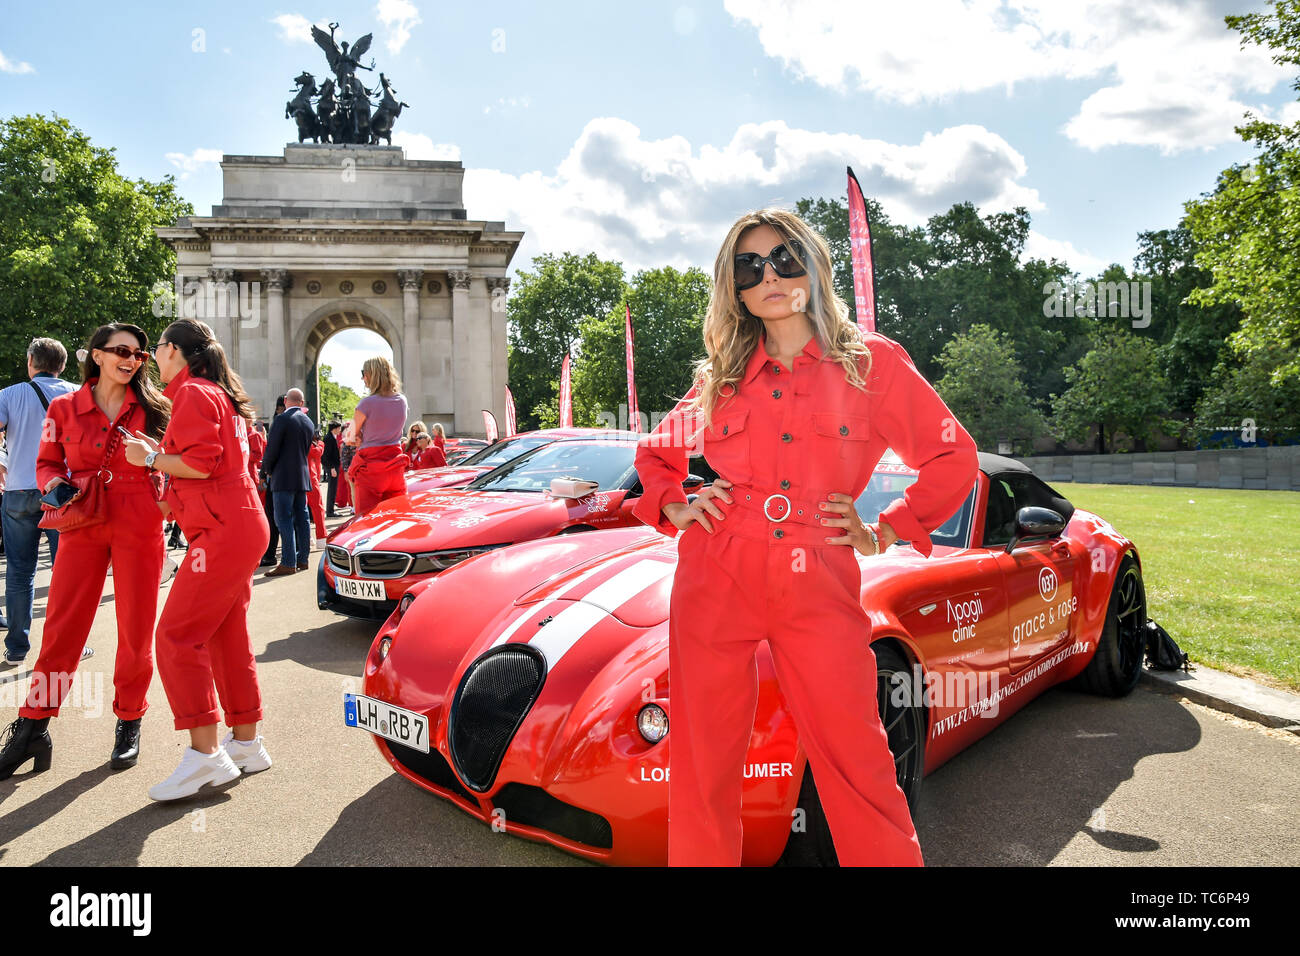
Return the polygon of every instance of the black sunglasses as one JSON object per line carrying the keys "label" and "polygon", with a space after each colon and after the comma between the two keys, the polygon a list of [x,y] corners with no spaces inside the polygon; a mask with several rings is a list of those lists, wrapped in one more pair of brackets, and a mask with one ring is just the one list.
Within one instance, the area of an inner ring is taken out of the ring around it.
{"label": "black sunglasses", "polygon": [[737,291],[751,288],[762,282],[766,263],[770,263],[776,275],[783,278],[792,278],[806,275],[806,269],[799,265],[804,256],[804,250],[801,243],[795,239],[790,239],[774,247],[767,256],[761,256],[756,253],[741,253],[736,255],[734,260],[735,286]]}
{"label": "black sunglasses", "polygon": [[149,353],[137,348],[133,349],[123,345],[115,346],[104,346],[97,349],[104,352],[110,352],[124,359],[132,359],[142,362],[148,361]]}

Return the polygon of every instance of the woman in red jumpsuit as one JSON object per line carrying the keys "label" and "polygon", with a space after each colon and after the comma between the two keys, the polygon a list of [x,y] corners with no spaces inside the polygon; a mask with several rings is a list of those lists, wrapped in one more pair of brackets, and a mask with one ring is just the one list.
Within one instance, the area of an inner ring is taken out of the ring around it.
{"label": "woman in red jumpsuit", "polygon": [[362,516],[375,509],[381,500],[406,493],[405,473],[410,461],[402,443],[402,435],[408,412],[407,400],[401,392],[401,381],[389,360],[380,356],[365,360],[362,370],[362,381],[370,393],[358,403],[354,413],[352,434],[344,439],[345,443],[356,447],[356,454],[347,472],[353,482],[352,491],[355,515]]}
{"label": "woman in red jumpsuit", "polygon": [[[871,624],[860,603],[860,571],[855,551],[873,556],[901,537],[929,556],[929,534],[957,509],[973,484],[978,466],[976,445],[896,342],[877,334],[860,334],[833,288],[830,254],[825,241],[797,216],[775,208],[743,216],[731,228],[715,262],[715,283],[704,325],[705,358],[695,366],[695,387],[639,446],[635,464],[645,490],[633,513],[671,537],[682,531],[670,603],[671,769],[669,779],[669,864],[738,865],[742,858],[742,775],[757,703],[756,647],[767,639],[780,685],[812,768],[839,860],[844,865],[921,865],[922,855],[878,712],[875,658],[869,647]],[[854,506],[887,446],[920,474],[918,480],[880,515],[878,524],[864,526]],[[721,477],[688,505],[682,490],[689,448],[699,447]]]}
{"label": "woman in red jumpsuit", "polygon": [[[174,409],[161,445],[145,438],[127,443],[127,460],[171,475],[167,498],[190,545],[155,630],[158,667],[178,730],[189,730],[190,742],[175,773],[148,791],[154,800],[170,800],[193,795],[205,785],[219,785],[272,765],[256,726],[264,714],[247,620],[253,574],[268,544],[269,529],[248,464],[248,428],[253,416],[252,406],[209,326],[188,318],[167,326],[154,353]],[[221,713],[233,732],[218,746],[218,719]]]}
{"label": "woman in red jumpsuit", "polygon": [[106,522],[62,533],[50,584],[41,648],[9,747],[0,756],[0,779],[8,778],[20,763],[35,756],[37,770],[48,767],[52,745],[46,728],[50,717],[59,715],[99,606],[110,561],[114,570],[114,599],[118,628],[113,708],[118,719],[110,764],[115,770],[134,766],[138,758],[141,720],[147,708],[146,693],[153,676],[153,629],[164,558],[161,517],[147,470],[128,463],[118,427],[161,437],[171,405],[152,384],[147,371],[147,336],[141,328],[126,323],[98,327],[87,344],[80,389],[51,401],[37,454],[37,486],[44,492],[104,469]]}
{"label": "woman in red jumpsuit", "polygon": [[314,526],[318,548],[323,548],[327,534],[323,504],[321,496],[321,469],[324,450],[324,442],[319,436],[315,436],[309,449],[308,456],[310,488],[307,494],[307,501]]}

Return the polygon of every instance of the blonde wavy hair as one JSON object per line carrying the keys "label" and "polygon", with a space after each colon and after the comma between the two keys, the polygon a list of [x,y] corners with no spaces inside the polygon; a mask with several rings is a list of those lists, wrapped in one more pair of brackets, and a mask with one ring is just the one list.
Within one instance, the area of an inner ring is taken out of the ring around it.
{"label": "blonde wavy hair", "polygon": [[363,372],[369,380],[370,393],[388,396],[400,394],[402,386],[401,380],[391,362],[383,356],[376,356],[366,360],[363,364]]}
{"label": "blonde wavy hair", "polygon": [[843,367],[848,384],[864,390],[871,363],[870,351],[863,342],[857,326],[850,320],[848,307],[834,290],[830,248],[820,234],[794,213],[778,208],[763,208],[742,216],[730,227],[715,260],[713,288],[702,328],[706,357],[693,364],[692,377],[699,391],[689,407],[701,411],[706,428],[718,399],[725,388],[737,389],[749,359],[762,340],[763,323],[744,306],[735,288],[734,263],[737,247],[743,232],[760,225],[772,226],[783,242],[798,239],[808,260],[802,263],[809,277],[809,298],[806,311],[827,360],[836,361]]}

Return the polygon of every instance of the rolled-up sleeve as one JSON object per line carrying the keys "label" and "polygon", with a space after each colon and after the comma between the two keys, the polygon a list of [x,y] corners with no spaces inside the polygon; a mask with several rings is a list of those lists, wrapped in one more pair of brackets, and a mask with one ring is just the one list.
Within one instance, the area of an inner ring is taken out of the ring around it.
{"label": "rolled-up sleeve", "polygon": [[687,465],[688,451],[695,443],[699,425],[699,411],[688,407],[698,393],[698,382],[650,434],[640,440],[635,458],[635,468],[644,492],[632,508],[633,516],[671,538],[680,531],[663,513],[663,506],[669,503],[688,503],[682,486],[688,474]]}
{"label": "rolled-up sleeve", "polygon": [[872,376],[880,402],[873,417],[878,434],[907,466],[918,471],[918,480],[880,513],[880,520],[888,523],[901,539],[910,541],[918,552],[929,557],[933,549],[929,534],[951,517],[971,490],[978,471],[977,445],[931,385],[919,373],[903,346],[878,334],[867,338],[872,354]]}
{"label": "rolled-up sleeve", "polygon": [[205,389],[187,384],[175,400],[163,443],[165,452],[180,454],[183,463],[201,473],[212,475],[223,458],[224,450],[220,432],[222,410]]}

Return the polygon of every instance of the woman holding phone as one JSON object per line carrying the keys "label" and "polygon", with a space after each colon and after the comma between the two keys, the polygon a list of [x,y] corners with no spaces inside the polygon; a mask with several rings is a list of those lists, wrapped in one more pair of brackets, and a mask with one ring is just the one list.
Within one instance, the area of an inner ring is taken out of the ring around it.
{"label": "woman holding phone", "polygon": [[[129,462],[171,475],[167,498],[190,545],[155,630],[159,671],[173,713],[175,729],[189,731],[190,742],[175,773],[149,790],[150,798],[162,801],[192,796],[205,786],[229,783],[241,775],[267,769],[272,764],[256,728],[263,709],[247,618],[255,569],[268,544],[269,529],[248,464],[248,430],[254,411],[237,374],[230,369],[223,349],[206,323],[184,318],[168,325],[154,351],[173,414],[160,444],[143,435],[125,444]],[[218,745],[218,720],[222,713],[232,732]]]}
{"label": "woman holding phone", "polygon": [[61,533],[49,591],[41,651],[31,674],[27,698],[9,732],[0,760],[0,779],[8,778],[26,759],[34,758],[36,771],[48,768],[53,745],[46,726],[65,700],[99,605],[109,564],[114,568],[114,598],[118,627],[113,709],[118,719],[109,765],[117,770],[136,765],[139,751],[141,719],[147,708],[146,693],[153,676],[153,628],[164,560],[162,520],[147,469],[127,461],[125,440],[137,432],[161,438],[168,419],[171,403],[156,390],[147,372],[148,340],[142,328],[116,322],[96,329],[87,345],[80,389],[50,402],[37,457],[37,483],[47,507],[60,507],[74,491],[70,480],[99,473],[104,483],[105,522]]}

